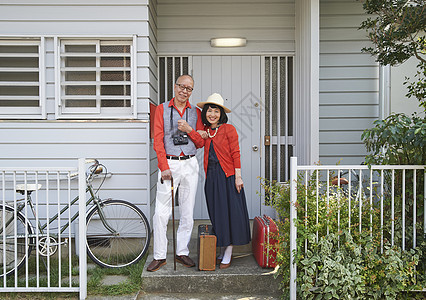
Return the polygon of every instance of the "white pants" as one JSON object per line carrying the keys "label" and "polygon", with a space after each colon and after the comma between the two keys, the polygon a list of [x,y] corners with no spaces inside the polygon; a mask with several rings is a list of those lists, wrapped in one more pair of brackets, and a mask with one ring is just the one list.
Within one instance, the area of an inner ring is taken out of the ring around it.
{"label": "white pants", "polygon": [[[174,194],[179,185],[179,195],[178,199],[179,203],[178,207],[180,215],[180,221],[176,236],[176,255],[189,255],[188,244],[190,240],[193,227],[193,212],[195,203],[195,199],[199,177],[199,165],[196,156],[182,161],[169,159],[168,162],[173,178],[174,186]],[[168,241],[166,235],[168,222],[172,212],[171,201],[171,180],[166,180],[161,184],[161,172],[159,171],[157,186],[155,213],[153,217],[154,243],[154,249],[153,258],[157,260],[162,259],[166,259]]]}

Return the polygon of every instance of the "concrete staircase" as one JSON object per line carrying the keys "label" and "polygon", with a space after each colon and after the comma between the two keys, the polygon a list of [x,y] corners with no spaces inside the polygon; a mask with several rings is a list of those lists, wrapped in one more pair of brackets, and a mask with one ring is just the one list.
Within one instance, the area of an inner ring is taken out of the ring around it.
{"label": "concrete staircase", "polygon": [[251,244],[243,246],[234,246],[232,265],[230,268],[221,270],[217,267],[215,271],[198,271],[197,240],[198,225],[209,223],[205,220],[195,222],[192,236],[190,244],[190,257],[197,263],[196,267],[188,268],[178,263],[176,265],[176,271],[174,271],[173,261],[172,224],[168,226],[169,230],[168,234],[169,246],[167,260],[167,264],[159,270],[155,272],[147,272],[146,269],[153,258],[151,250],[142,274],[142,291],[144,292],[139,295],[138,299],[166,299],[234,299],[244,297],[249,297],[249,299],[279,299],[280,293],[278,289],[279,283],[279,279],[274,279],[274,269],[264,269],[258,266],[251,251]]}

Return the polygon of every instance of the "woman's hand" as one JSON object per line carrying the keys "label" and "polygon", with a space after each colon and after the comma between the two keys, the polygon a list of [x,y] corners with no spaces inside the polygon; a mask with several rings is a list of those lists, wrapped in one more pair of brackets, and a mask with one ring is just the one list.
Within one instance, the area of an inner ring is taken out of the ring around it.
{"label": "woman's hand", "polygon": [[241,169],[239,168],[237,169],[235,169],[235,185],[238,192],[239,194],[240,192],[243,187],[243,181],[241,175]]}
{"label": "woman's hand", "polygon": [[178,130],[179,130],[188,134],[193,130],[192,128],[185,120],[181,119],[182,120],[178,120]]}
{"label": "woman's hand", "polygon": [[206,131],[202,130],[197,130],[197,131],[201,136],[203,139],[207,139],[208,135]]}
{"label": "woman's hand", "polygon": [[235,177],[235,185],[238,192],[239,194],[240,192],[243,187],[243,181],[241,177]]}

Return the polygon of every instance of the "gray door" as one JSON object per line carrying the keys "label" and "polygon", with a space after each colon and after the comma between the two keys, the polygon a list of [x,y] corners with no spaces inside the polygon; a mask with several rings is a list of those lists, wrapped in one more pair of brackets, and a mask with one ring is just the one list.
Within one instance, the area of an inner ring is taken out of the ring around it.
{"label": "gray door", "polygon": [[[261,125],[261,56],[192,56],[192,67],[195,84],[194,91],[191,97],[191,104],[206,100],[208,96],[215,92],[220,93],[225,100],[225,105],[233,111],[228,115],[230,124],[234,125],[238,132],[241,152],[242,172],[247,203],[250,219],[261,213],[260,183],[259,177],[261,173],[260,169],[261,165]],[[200,163],[200,177],[194,214],[194,219],[208,219],[208,215],[204,195],[204,181],[205,175],[203,165],[203,150],[199,150],[197,155]]]}

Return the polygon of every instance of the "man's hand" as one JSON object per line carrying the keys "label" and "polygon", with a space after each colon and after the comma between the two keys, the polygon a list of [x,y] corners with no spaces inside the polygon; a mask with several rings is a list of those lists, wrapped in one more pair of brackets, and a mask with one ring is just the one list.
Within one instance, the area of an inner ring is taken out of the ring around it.
{"label": "man's hand", "polygon": [[201,136],[203,139],[207,139],[208,137],[208,135],[206,131],[202,130],[197,130],[197,131]]}
{"label": "man's hand", "polygon": [[188,134],[193,130],[192,128],[185,120],[181,119],[182,120],[178,120],[178,130],[179,130]]}
{"label": "man's hand", "polygon": [[164,180],[171,180],[172,176],[171,170],[169,169],[162,171],[161,174],[161,179]]}

